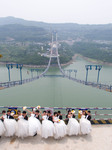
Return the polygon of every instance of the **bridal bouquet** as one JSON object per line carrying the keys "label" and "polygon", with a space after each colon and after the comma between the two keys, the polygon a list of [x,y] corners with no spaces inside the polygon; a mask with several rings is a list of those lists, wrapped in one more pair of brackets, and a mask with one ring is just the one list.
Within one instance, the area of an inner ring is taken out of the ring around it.
{"label": "bridal bouquet", "polygon": [[40,109],[42,107],[39,105],[38,104],[37,109]]}
{"label": "bridal bouquet", "polygon": [[27,107],[25,106],[24,105],[23,110],[26,110]]}

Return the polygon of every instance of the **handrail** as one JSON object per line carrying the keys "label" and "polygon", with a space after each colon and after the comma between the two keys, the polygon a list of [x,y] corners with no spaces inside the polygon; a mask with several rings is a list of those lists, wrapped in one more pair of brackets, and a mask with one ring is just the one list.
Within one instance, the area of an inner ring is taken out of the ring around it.
{"label": "handrail", "polygon": [[[58,109],[67,110],[68,109],[81,110],[112,110],[112,107],[42,107],[39,109],[47,109],[45,108],[52,109],[56,109],[54,110]],[[13,107],[16,108],[14,107],[22,109],[24,106],[0,106],[0,108],[10,108],[8,107],[13,108]],[[35,106],[29,106],[26,108],[30,109],[35,108]]]}

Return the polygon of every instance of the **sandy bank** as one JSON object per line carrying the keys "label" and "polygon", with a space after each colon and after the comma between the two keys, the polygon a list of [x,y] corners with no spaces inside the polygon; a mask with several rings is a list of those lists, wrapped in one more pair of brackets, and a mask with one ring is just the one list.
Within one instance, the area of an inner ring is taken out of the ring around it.
{"label": "sandy bank", "polygon": [[38,135],[35,137],[29,137],[24,139],[24,140],[16,138],[10,138],[2,137],[0,140],[0,150],[111,150],[112,148],[112,125],[94,125],[93,127],[92,125],[92,130],[91,134],[87,135],[72,136],[70,137],[67,136],[62,139],[58,140],[54,140],[53,138],[43,139],[39,136]]}

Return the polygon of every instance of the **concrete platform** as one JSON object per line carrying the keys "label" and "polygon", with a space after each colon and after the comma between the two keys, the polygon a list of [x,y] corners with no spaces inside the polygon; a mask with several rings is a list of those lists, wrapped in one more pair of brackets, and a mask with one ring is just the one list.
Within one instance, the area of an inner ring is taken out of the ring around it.
{"label": "concrete platform", "polygon": [[22,139],[15,137],[11,138],[1,137],[0,142],[0,150],[111,150],[112,148],[112,125],[92,125],[92,130],[91,134],[87,135],[70,136],[72,137],[67,136],[62,139],[58,140],[56,140],[53,138],[43,139],[38,135],[34,137],[30,137],[23,139]]}

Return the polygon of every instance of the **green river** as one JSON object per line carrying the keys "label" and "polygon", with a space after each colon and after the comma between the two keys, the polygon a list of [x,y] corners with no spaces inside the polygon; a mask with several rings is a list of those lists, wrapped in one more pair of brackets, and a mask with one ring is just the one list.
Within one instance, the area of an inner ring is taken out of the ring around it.
{"label": "green river", "polygon": [[[108,92],[95,88],[86,86],[75,82],[65,78],[55,77],[49,78],[51,77],[47,77],[45,78],[41,78],[30,83],[26,83],[26,84],[2,90],[0,90],[0,105],[3,106],[35,106],[39,105],[49,107],[67,107],[65,106],[72,107],[112,107],[112,93]],[[93,64],[89,62],[79,57],[78,57],[75,62],[74,62],[70,65],[66,67],[64,67],[65,70],[70,69],[77,69],[77,73],[76,78],[85,80],[86,76],[86,72],[85,67],[86,64]],[[112,67],[108,66],[103,66],[100,72],[100,78],[99,82],[111,85],[112,83]],[[0,68],[0,82],[3,82],[8,81],[8,71],[5,65],[1,65]],[[89,70],[88,75],[88,81],[92,81],[96,82],[98,73],[97,71],[93,69],[94,70]],[[16,69],[16,68],[12,68],[14,69],[11,69],[11,80],[19,80],[20,78],[19,70]],[[22,71],[23,75],[23,79],[26,78],[30,78],[32,74],[28,70],[28,68],[23,68]],[[54,67],[55,68],[50,68],[47,74],[60,74],[60,72],[58,68]],[[37,76],[37,72],[33,72],[33,76]],[[72,72],[71,76],[75,76],[75,72]]]}

